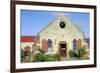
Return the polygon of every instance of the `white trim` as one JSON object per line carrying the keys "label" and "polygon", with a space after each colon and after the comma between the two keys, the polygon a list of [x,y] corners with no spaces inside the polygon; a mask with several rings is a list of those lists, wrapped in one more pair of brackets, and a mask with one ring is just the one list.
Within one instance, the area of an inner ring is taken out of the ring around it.
{"label": "white trim", "polygon": [[25,5],[16,5],[16,67],[17,69],[21,68],[19,69],[24,68],[32,68],[47,67],[52,67],[57,66],[55,67],[60,66],[69,66],[80,65],[93,64],[94,62],[94,56],[93,58],[94,54],[94,48],[93,50],[94,46],[93,42],[95,41],[91,40],[90,40],[91,44],[90,42],[90,49],[91,47],[90,52],[90,60],[84,60],[70,61],[66,61],[52,62],[46,62],[40,63],[42,62],[34,63],[21,63],[20,60],[20,11],[21,9],[32,10],[39,10],[54,11],[64,11],[77,12],[81,12],[88,13],[86,12],[90,13],[90,32],[93,32],[91,33],[90,34],[90,39],[92,39],[94,38],[93,34],[94,35],[93,31],[94,32],[93,28],[94,26],[94,21],[93,16],[94,18],[93,14],[94,16],[94,11],[91,9],[77,8],[62,7],[57,7],[43,6],[37,6],[31,5],[33,6]]}

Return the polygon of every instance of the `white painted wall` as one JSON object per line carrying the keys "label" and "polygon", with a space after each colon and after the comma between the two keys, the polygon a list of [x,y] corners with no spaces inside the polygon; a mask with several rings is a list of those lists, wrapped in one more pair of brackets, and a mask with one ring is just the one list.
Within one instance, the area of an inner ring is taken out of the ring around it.
{"label": "white painted wall", "polygon": [[[10,0],[0,0],[0,73],[10,73]],[[99,39],[100,35],[100,0],[33,0],[35,1],[39,1],[52,2],[61,3],[59,2],[64,3],[70,3],[74,4],[72,3],[79,4],[87,4],[92,5],[90,4],[99,6],[96,8],[98,9],[97,12],[98,16],[97,14],[97,25],[98,23],[97,27],[97,31],[98,35],[97,38],[98,36],[97,45],[97,51],[98,49],[97,54],[97,68],[90,68],[78,69],[60,70],[47,71],[31,72],[27,72],[28,73],[100,73],[100,45],[99,47],[100,43],[100,37]],[[27,73],[25,72],[23,72],[23,73]]]}

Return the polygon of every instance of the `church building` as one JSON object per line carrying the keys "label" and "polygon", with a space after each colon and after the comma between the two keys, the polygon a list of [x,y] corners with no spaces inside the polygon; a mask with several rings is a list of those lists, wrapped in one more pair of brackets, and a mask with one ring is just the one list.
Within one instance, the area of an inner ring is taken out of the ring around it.
{"label": "church building", "polygon": [[38,33],[37,38],[37,42],[36,44],[47,53],[60,53],[58,54],[62,57],[69,57],[69,50],[74,49],[79,49],[83,46],[85,45],[87,50],[88,48],[88,44],[85,39],[84,35],[80,30],[68,17],[63,14],[60,15],[55,18],[57,19],[55,19],[49,24]]}

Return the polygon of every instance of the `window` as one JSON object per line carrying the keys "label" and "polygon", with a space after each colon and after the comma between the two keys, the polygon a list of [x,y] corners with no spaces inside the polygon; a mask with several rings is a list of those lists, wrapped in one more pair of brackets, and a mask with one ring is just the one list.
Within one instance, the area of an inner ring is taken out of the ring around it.
{"label": "window", "polygon": [[73,49],[76,49],[77,47],[77,40],[75,38],[73,41]]}
{"label": "window", "polygon": [[48,52],[52,52],[52,40],[50,39],[48,39]]}
{"label": "window", "polygon": [[65,28],[65,22],[61,21],[63,22],[60,22],[60,28]]}

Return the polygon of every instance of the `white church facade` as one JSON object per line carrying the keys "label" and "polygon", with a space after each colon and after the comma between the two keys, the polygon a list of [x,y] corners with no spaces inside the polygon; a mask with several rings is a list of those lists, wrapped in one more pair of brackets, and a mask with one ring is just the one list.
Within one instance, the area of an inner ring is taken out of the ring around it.
{"label": "white church facade", "polygon": [[88,49],[88,44],[85,39],[84,35],[76,25],[70,20],[69,19],[67,16],[63,15],[59,15],[57,18],[44,28],[39,32],[37,36],[37,40],[36,45],[38,46],[46,52],[49,53],[60,53],[58,54],[62,57],[69,57],[69,50],[74,49],[78,49],[82,47],[83,46],[85,46],[86,49]]}

